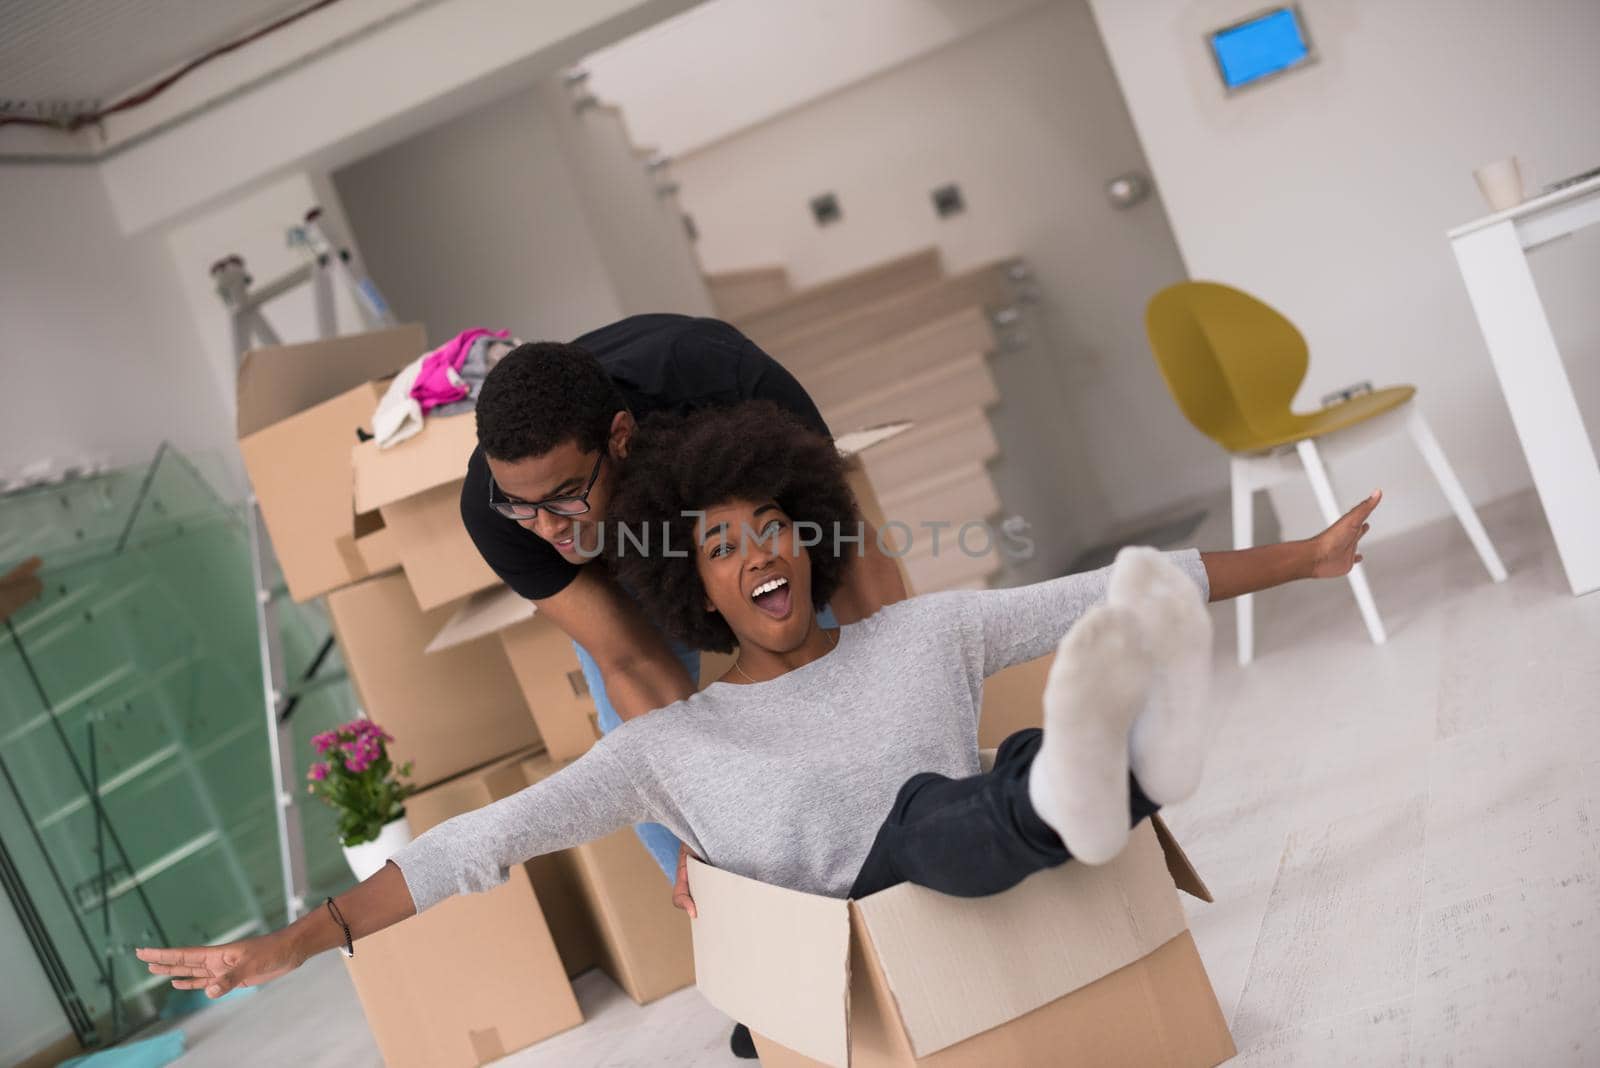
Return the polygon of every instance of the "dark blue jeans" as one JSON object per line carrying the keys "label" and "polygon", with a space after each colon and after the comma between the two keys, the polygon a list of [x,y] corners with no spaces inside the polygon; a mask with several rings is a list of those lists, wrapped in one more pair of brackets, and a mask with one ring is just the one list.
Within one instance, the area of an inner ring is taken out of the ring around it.
{"label": "dark blue jeans", "polygon": [[[1035,813],[1028,794],[1028,775],[1042,740],[1042,730],[1033,727],[1012,734],[1000,745],[991,771],[958,780],[930,772],[915,774],[902,785],[851,890],[850,898],[861,898],[905,881],[954,896],[979,897],[1003,892],[1035,872],[1067,862],[1072,856],[1060,837]],[[1130,774],[1130,826],[1158,811]]]}

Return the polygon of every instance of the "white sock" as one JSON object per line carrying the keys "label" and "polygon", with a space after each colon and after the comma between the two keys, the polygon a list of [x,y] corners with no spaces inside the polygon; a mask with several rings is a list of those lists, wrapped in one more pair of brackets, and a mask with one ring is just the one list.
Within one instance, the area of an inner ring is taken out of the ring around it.
{"label": "white sock", "polygon": [[1044,693],[1044,732],[1041,747],[1029,772],[1029,795],[1036,813],[1059,834],[1075,859],[1092,864],[1106,863],[1122,850],[1129,835],[1129,730],[1145,702],[1153,668],[1133,617],[1114,606],[1100,605],[1087,612],[1060,642]]}
{"label": "white sock", "polygon": [[1213,712],[1208,698],[1212,648],[1212,624],[1196,584],[1163,554],[1151,548],[1127,548],[1119,552],[1110,574],[1108,603],[1131,615],[1137,622],[1145,647],[1151,656],[1155,674],[1146,705],[1133,724],[1130,741],[1132,770],[1142,789],[1154,801],[1163,805],[1178,803],[1193,794],[1200,781],[1206,747],[1210,740]]}

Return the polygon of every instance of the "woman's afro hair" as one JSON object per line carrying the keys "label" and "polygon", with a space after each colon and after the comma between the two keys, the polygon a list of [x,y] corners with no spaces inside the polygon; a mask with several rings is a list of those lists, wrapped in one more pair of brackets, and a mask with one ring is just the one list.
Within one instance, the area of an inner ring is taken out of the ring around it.
{"label": "woman's afro hair", "polygon": [[813,606],[827,605],[848,566],[851,547],[858,553],[863,542],[843,540],[861,534],[856,503],[847,484],[845,462],[831,442],[804,425],[793,415],[769,401],[748,401],[729,407],[704,409],[688,415],[661,413],[645,419],[632,437],[619,483],[608,509],[604,545],[615,575],[638,599],[647,616],[666,633],[695,649],[728,652],[736,645],[735,636],[720,614],[706,610],[706,593],[696,565],[696,514],[731,501],[775,501],[794,522],[815,524],[822,541],[808,548]]}

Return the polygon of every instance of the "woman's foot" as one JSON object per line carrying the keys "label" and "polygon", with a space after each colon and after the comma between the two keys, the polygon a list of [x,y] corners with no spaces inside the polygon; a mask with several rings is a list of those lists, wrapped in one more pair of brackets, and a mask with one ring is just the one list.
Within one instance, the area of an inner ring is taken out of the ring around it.
{"label": "woman's foot", "polygon": [[1131,762],[1134,775],[1150,799],[1164,806],[1186,800],[1198,788],[1212,725],[1212,707],[1208,699],[1212,650],[1212,624],[1195,582],[1163,554],[1154,549],[1134,547],[1120,551],[1110,573],[1108,603],[1133,617],[1155,669],[1147,703],[1134,722],[1130,738]]}
{"label": "woman's foot", "polygon": [[1029,796],[1035,810],[1060,836],[1074,858],[1090,864],[1106,863],[1122,851],[1129,835],[1129,731],[1146,700],[1153,674],[1152,660],[1133,614],[1114,605],[1099,605],[1085,613],[1061,641],[1044,690],[1044,737],[1029,773]]}

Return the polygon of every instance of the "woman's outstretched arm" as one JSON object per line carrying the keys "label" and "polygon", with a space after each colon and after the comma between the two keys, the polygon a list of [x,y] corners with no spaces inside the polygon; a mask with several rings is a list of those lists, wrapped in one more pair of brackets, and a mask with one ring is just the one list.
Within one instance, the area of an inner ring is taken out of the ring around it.
{"label": "woman's outstretched arm", "polygon": [[[650,816],[621,758],[611,751],[620,731],[559,772],[508,797],[443,822],[401,849],[381,870],[333,901],[356,940],[389,927],[455,894],[490,890],[504,882],[513,866],[531,858],[588,841]],[[344,945],[344,930],[324,903],[282,930],[224,945],[137,949],[135,954],[155,974],[171,976],[176,989],[204,989],[209,997],[217,998],[238,987],[258,985],[292,970],[315,954]]]}
{"label": "woman's outstretched arm", "polygon": [[[293,970],[314,955],[344,945],[344,931],[324,903],[286,927],[263,935],[215,946],[136,949],[137,958],[147,964],[151,973],[170,976],[175,989],[203,989],[209,998],[218,998],[237,988],[258,985]],[[357,886],[334,899],[334,906],[350,926],[352,939],[365,937],[414,915],[417,910],[400,869],[392,861]]]}
{"label": "woman's outstretched arm", "polygon": [[1370,530],[1368,519],[1383,497],[1379,490],[1352,509],[1323,532],[1312,538],[1240,550],[1201,553],[1201,559],[1207,573],[1210,600],[1214,602],[1240,596],[1305,578],[1330,578],[1344,576],[1363,558],[1358,551],[1360,539]]}

